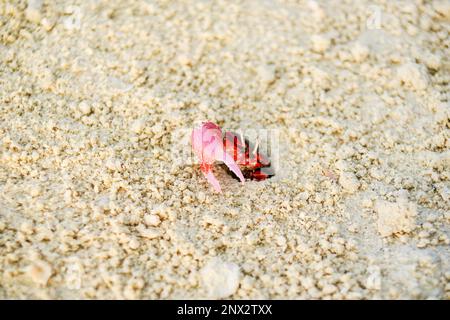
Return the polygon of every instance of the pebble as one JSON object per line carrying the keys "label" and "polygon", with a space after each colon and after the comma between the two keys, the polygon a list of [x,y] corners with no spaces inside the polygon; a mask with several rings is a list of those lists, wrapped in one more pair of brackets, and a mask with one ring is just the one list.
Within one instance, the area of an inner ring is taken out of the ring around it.
{"label": "pebble", "polygon": [[82,113],[82,114],[86,115],[90,114],[92,110],[90,105],[87,101],[83,101],[79,103],[79,109]]}
{"label": "pebble", "polygon": [[238,290],[241,275],[239,266],[233,263],[223,261],[219,258],[212,258],[200,271],[203,284],[208,294],[209,298],[216,299],[221,299],[226,298],[234,294]]}
{"label": "pebble", "polygon": [[140,225],[139,225],[137,229],[142,238],[143,237],[149,239],[154,239],[158,238],[162,236],[162,231],[156,228],[145,228],[144,226]]}
{"label": "pebble", "polygon": [[161,222],[161,220],[159,216],[155,214],[148,214],[144,216],[144,221],[147,226],[158,226]]}
{"label": "pebble", "polygon": [[353,193],[357,191],[360,185],[360,183],[354,174],[349,172],[343,172],[340,174],[339,181],[340,185],[342,186],[344,190],[350,193]]}
{"label": "pebble", "polygon": [[416,63],[409,62],[400,66],[397,70],[397,76],[400,81],[416,90],[422,90],[428,87],[429,80],[428,76],[424,68],[424,67]]}
{"label": "pebble", "polygon": [[390,202],[382,200],[377,200],[375,204],[375,210],[378,215],[377,227],[380,234],[384,237],[403,232],[408,233],[415,229],[416,225],[417,208],[415,204],[402,199],[398,199],[397,202]]}
{"label": "pebble", "polygon": [[330,47],[330,43],[331,43],[329,38],[323,35],[312,35],[311,38],[312,46],[313,50],[319,53],[323,53],[324,52]]}
{"label": "pebble", "polygon": [[129,242],[128,244],[131,249],[135,250],[139,248],[140,246],[140,242],[136,238],[132,238]]}
{"label": "pebble", "polygon": [[142,119],[138,119],[134,121],[131,126],[131,131],[138,134],[141,133],[145,126],[145,121]]}
{"label": "pebble", "polygon": [[359,63],[365,61],[369,55],[369,48],[366,46],[358,42],[351,47],[351,51],[354,61],[358,62]]}
{"label": "pebble", "polygon": [[27,267],[27,272],[26,272],[31,279],[31,280],[37,284],[42,286],[46,286],[48,281],[52,274],[52,268],[48,262],[41,260],[37,260]]}
{"label": "pebble", "polygon": [[42,16],[41,12],[42,8],[42,0],[28,0],[28,4],[25,13],[26,18],[31,22],[37,23],[41,22]]}

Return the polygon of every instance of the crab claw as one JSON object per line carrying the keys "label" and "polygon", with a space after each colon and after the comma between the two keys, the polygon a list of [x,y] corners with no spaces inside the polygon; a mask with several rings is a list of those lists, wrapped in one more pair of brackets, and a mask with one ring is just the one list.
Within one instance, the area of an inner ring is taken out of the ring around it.
{"label": "crab claw", "polygon": [[205,122],[198,128],[193,129],[191,139],[193,149],[201,163],[201,170],[210,184],[212,185],[217,192],[221,192],[220,184],[219,183],[213,174],[212,170],[212,166],[215,161],[223,161],[229,168],[233,172],[238,176],[242,183],[245,181],[241,171],[231,155],[227,154],[223,146],[222,129],[212,122]]}
{"label": "crab claw", "polygon": [[219,157],[215,159],[218,160],[223,161],[232,172],[239,178],[242,183],[244,183],[245,179],[239,167],[234,160],[233,157],[224,151],[222,153],[223,156],[221,158]]}

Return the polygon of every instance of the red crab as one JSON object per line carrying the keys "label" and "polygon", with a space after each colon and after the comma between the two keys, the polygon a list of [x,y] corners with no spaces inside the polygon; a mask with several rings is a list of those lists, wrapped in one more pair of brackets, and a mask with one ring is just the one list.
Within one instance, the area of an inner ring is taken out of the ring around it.
{"label": "red crab", "polygon": [[237,163],[242,171],[245,178],[258,181],[267,179],[274,175],[273,169],[270,167],[271,163],[268,157],[259,151],[259,146],[251,144],[247,138],[232,132],[225,132],[223,140],[225,151],[229,154],[231,154],[233,158]]}
{"label": "red crab", "polygon": [[204,122],[200,127],[193,130],[191,140],[193,149],[201,163],[200,166],[202,172],[217,192],[221,192],[221,188],[219,183],[213,174],[212,169],[214,161],[223,161],[230,171],[243,183],[245,178],[258,181],[266,179],[274,175],[273,169],[270,166],[270,161],[266,156],[259,152],[259,145],[253,146],[246,138],[232,132],[227,132],[223,135],[220,127],[211,122]]}

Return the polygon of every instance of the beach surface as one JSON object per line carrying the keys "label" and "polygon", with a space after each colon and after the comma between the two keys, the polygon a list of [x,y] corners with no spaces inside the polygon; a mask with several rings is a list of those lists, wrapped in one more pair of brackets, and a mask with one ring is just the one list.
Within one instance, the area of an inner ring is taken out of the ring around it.
{"label": "beach surface", "polygon": [[[0,299],[223,299],[450,299],[450,111],[449,96],[450,64],[450,1],[293,1],[289,0],[207,1],[38,1],[7,0],[0,3]],[[195,163],[189,161],[190,145],[185,135],[203,119],[232,130],[265,130],[277,136],[272,155],[277,172],[270,180],[238,182],[218,164],[213,170],[224,192],[216,194]]]}

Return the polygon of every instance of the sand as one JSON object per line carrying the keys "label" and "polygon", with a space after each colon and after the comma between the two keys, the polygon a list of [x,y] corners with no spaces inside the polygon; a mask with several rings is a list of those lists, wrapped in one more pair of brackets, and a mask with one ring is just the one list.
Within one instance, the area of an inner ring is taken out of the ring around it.
{"label": "sand", "polygon": [[[277,1],[273,0],[223,1],[5,1],[0,2],[0,298],[119,299],[231,298],[346,299],[450,299],[450,190],[449,87],[450,1]],[[270,129],[279,134],[276,176],[263,182],[248,181],[243,186],[218,165],[215,171],[224,192],[218,195],[207,183],[196,164],[174,161],[174,150],[189,152],[190,146],[174,134],[188,131],[200,121],[206,119],[231,129]]]}

